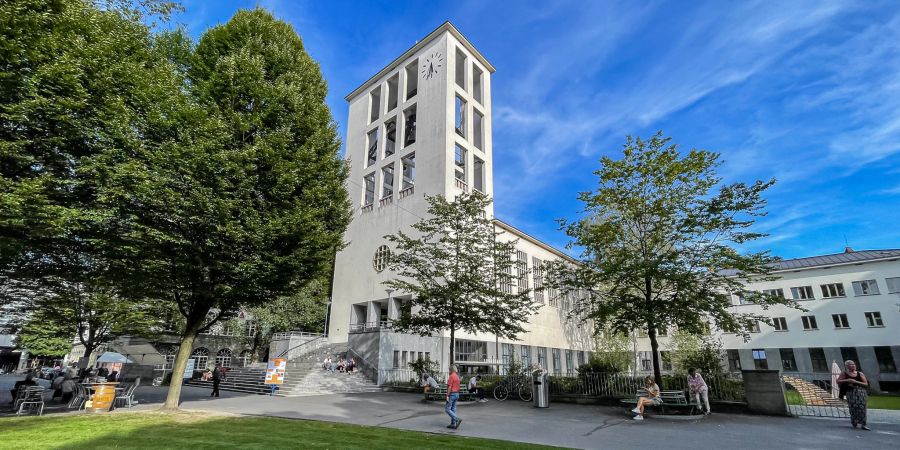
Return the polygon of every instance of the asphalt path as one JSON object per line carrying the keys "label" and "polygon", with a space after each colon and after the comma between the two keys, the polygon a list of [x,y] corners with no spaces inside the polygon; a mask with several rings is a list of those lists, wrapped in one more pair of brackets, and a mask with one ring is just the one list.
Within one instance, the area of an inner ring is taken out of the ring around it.
{"label": "asphalt path", "polygon": [[[337,394],[289,398],[239,394],[223,391],[221,398],[211,398],[209,389],[185,387],[182,397],[182,409],[325,421],[497,439],[578,448],[670,448],[797,449],[896,448],[900,445],[900,423],[870,423],[872,431],[852,430],[848,419],[824,419],[777,417],[739,414],[714,414],[696,419],[667,416],[650,416],[644,421],[633,421],[627,408],[557,403],[546,409],[536,409],[529,403],[514,400],[461,404],[457,411],[464,421],[458,430],[448,430],[449,419],[444,411],[442,402],[423,403],[420,395],[390,392],[358,394]],[[141,402],[136,409],[155,409],[165,398],[165,388],[141,387],[135,396]]]}

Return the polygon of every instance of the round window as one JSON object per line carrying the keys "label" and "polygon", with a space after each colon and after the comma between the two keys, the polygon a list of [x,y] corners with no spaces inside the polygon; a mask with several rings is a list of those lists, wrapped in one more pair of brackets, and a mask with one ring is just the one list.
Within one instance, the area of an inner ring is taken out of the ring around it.
{"label": "round window", "polygon": [[387,245],[381,245],[376,251],[373,260],[373,267],[376,272],[381,272],[387,267],[391,252]]}

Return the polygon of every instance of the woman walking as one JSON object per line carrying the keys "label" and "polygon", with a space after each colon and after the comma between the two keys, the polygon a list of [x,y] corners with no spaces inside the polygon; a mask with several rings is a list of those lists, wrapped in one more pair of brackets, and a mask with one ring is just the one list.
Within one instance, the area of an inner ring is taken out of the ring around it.
{"label": "woman walking", "polygon": [[839,383],[841,397],[846,396],[848,404],[852,427],[855,428],[859,425],[863,430],[871,430],[866,426],[867,404],[867,395],[868,381],[864,374],[858,370],[855,362],[848,359],[845,363],[845,369],[838,378],[837,382]]}

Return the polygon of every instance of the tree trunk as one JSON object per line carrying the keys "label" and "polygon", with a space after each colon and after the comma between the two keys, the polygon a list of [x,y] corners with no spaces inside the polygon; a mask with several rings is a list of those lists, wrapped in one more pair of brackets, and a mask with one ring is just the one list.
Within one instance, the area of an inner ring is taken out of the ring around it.
{"label": "tree trunk", "polygon": [[657,339],[656,331],[654,326],[648,324],[648,336],[650,340],[653,365],[654,377],[658,385],[662,386],[661,377],[659,347]]}
{"label": "tree trunk", "polygon": [[187,330],[181,341],[179,349],[174,362],[172,375],[166,399],[162,409],[167,409],[171,410],[178,409],[179,404],[184,372],[187,366],[187,361],[191,355],[193,343],[197,335],[197,326],[188,324]]}
{"label": "tree trunk", "polygon": [[[450,340],[449,357],[450,365],[453,365],[455,362],[454,356],[455,342],[455,330],[453,326],[451,324],[450,333]],[[449,367],[448,370],[449,372]]]}
{"label": "tree trunk", "polygon": [[85,361],[89,361],[90,356],[92,355],[95,349],[95,346],[91,345],[87,345],[83,344],[85,348],[84,355],[83,357],[86,358]]}

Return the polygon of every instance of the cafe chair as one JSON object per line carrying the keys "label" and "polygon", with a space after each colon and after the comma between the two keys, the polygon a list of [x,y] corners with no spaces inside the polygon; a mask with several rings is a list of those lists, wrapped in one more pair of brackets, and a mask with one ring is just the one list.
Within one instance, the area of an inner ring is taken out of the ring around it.
{"label": "cafe chair", "polygon": [[29,414],[36,410],[38,411],[38,415],[41,416],[44,408],[44,401],[43,396],[44,392],[44,388],[40,387],[28,387],[24,392],[20,399],[17,399],[17,403],[18,409],[15,415],[21,415],[26,408],[27,407]]}

